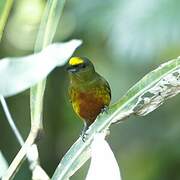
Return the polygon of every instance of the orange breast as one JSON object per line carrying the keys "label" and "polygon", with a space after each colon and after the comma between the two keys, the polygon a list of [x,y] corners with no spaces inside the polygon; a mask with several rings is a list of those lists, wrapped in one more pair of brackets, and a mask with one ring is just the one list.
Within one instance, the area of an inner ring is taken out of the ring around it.
{"label": "orange breast", "polygon": [[[73,107],[76,113],[90,125],[91,124],[92,124],[98,115],[104,107],[109,105],[110,101],[110,96],[108,92],[103,88],[104,89],[97,89],[97,88],[87,92],[81,92],[74,90],[72,94],[71,93],[72,103]],[[73,93],[73,97],[72,95]]]}
{"label": "orange breast", "polygon": [[102,108],[104,108],[105,104],[104,99],[103,101],[103,97],[99,97],[92,93],[79,93],[79,115],[84,119],[88,121],[93,122],[96,118],[99,113],[100,113]]}

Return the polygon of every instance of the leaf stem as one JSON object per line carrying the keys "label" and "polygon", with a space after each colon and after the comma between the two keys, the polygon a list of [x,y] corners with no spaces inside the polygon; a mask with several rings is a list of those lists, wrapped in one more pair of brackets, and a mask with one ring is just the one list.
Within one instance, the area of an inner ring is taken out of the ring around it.
{"label": "leaf stem", "polygon": [[24,142],[24,141],[18,129],[15,124],[13,119],[11,115],[6,102],[3,96],[0,96],[0,100],[4,111],[7,119],[11,128],[15,135],[20,145],[23,146]]}

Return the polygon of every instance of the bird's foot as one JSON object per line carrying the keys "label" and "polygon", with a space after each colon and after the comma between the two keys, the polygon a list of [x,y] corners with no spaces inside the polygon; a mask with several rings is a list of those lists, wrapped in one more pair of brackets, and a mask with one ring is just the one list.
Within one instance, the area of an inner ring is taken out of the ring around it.
{"label": "bird's foot", "polygon": [[108,106],[104,106],[101,110],[101,114],[103,114],[105,112],[107,115],[108,113],[109,107]]}
{"label": "bird's foot", "polygon": [[86,132],[82,134],[81,135],[82,141],[85,142],[87,138],[88,134]]}
{"label": "bird's foot", "polygon": [[81,133],[81,137],[83,142],[85,142],[87,138],[88,134],[86,131],[87,131],[88,127],[86,123],[84,123],[84,126]]}

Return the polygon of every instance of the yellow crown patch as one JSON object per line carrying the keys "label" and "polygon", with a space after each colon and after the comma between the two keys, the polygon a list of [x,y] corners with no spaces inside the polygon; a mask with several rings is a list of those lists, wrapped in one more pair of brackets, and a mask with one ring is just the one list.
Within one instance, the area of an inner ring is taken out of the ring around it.
{"label": "yellow crown patch", "polygon": [[69,60],[69,64],[72,65],[76,65],[84,63],[83,59],[82,59],[78,57],[73,57]]}

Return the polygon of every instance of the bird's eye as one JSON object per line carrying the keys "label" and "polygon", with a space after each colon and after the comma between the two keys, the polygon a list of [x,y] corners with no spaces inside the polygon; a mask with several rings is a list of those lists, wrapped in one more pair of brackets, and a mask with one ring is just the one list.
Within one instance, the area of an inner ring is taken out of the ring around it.
{"label": "bird's eye", "polygon": [[80,66],[78,65],[73,65],[74,68],[78,68]]}

